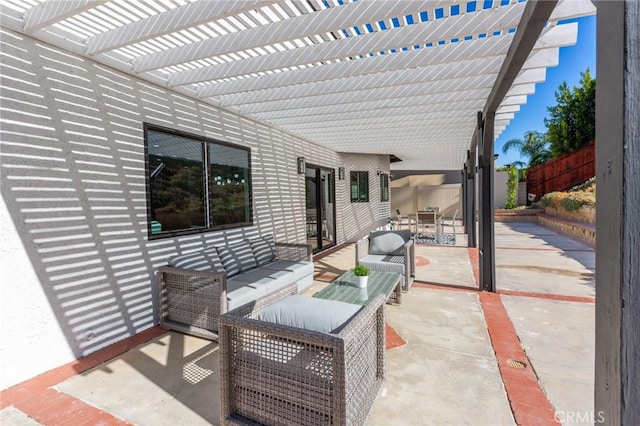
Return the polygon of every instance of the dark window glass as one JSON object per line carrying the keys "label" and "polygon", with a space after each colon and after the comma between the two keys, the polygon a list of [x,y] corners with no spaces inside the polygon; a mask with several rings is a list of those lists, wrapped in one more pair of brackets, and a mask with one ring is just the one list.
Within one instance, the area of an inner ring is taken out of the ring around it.
{"label": "dark window glass", "polygon": [[151,199],[151,234],[166,232],[202,228],[206,227],[206,221],[203,172],[204,146],[202,142],[185,137],[152,130],[148,130],[147,135],[150,174],[149,183]]}
{"label": "dark window glass", "polygon": [[250,214],[249,167],[248,151],[224,145],[209,144],[210,169],[211,213],[212,225],[225,225],[251,222]]}
{"label": "dark window glass", "polygon": [[382,173],[384,174],[380,174],[380,181],[381,201],[386,202],[384,201],[389,201],[389,175]]}
{"label": "dark window glass", "polygon": [[351,171],[350,174],[351,200],[351,202],[369,202],[369,190],[368,175],[368,171]]}
{"label": "dark window glass", "polygon": [[249,149],[165,129],[146,125],[145,138],[148,155],[149,184],[148,189],[149,206],[150,212],[149,235],[155,237],[166,237],[182,234],[202,232],[216,229],[252,225],[251,198],[250,157]]}

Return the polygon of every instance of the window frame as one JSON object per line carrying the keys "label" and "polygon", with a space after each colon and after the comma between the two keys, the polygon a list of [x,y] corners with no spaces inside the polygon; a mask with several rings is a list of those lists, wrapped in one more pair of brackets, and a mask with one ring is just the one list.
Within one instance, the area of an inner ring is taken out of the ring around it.
{"label": "window frame", "polygon": [[[368,203],[370,198],[369,172],[370,171],[350,171],[349,178],[350,197],[351,203]],[[357,176],[357,198],[354,199],[353,194],[352,188],[353,175]],[[367,188],[366,196],[364,199],[360,196],[361,194],[361,182],[366,182]],[[365,179],[361,178],[366,175]]]}
{"label": "window frame", "polygon": [[[146,202],[147,206],[146,223],[148,240],[155,240],[180,236],[198,234],[222,230],[254,226],[253,209],[251,148],[215,139],[145,122],[143,128],[145,171]],[[201,143],[203,167],[202,173],[205,214],[205,225],[200,228],[165,231],[156,234],[152,233],[152,194],[150,176],[150,160],[148,131],[165,133],[193,140],[193,143]],[[245,151],[247,156],[248,221],[230,224],[212,225],[212,204],[213,200],[210,185],[210,174],[211,168],[210,145],[219,145]]]}

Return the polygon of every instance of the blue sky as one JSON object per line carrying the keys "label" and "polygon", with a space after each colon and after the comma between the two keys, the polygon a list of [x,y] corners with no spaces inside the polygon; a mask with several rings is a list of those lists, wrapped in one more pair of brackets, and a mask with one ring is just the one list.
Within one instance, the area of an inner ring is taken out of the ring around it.
{"label": "blue sky", "polygon": [[495,142],[494,153],[499,154],[498,161],[499,166],[520,160],[527,164],[528,158],[520,159],[519,153],[513,149],[506,154],[502,154],[502,147],[508,140],[516,138],[522,139],[526,130],[536,130],[545,133],[544,118],[548,116],[547,108],[556,104],[554,93],[564,80],[571,87],[578,85],[580,78],[580,73],[589,68],[591,74],[595,77],[596,67],[595,41],[596,37],[596,20],[595,16],[569,20],[564,22],[579,22],[577,43],[573,46],[560,48],[559,66],[547,69],[545,82],[536,84],[535,94],[528,96],[527,103],[523,105],[509,125]]}

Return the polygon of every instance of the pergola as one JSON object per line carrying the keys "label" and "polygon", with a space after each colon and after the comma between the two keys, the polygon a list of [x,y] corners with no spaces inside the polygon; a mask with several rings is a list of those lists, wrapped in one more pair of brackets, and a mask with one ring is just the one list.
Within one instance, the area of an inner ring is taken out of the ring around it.
{"label": "pergola", "polygon": [[[388,154],[403,160],[391,166],[397,170],[463,170],[464,220],[470,243],[475,245],[475,175],[479,172],[481,284],[484,290],[494,289],[492,189],[493,142],[544,78],[547,67],[558,65],[558,48],[576,43],[577,26],[562,21],[595,13],[595,6],[587,0],[538,1],[496,0],[473,1],[277,0],[218,1],[194,0],[2,0],[1,25],[172,90],[266,124],[338,152]],[[637,215],[631,208],[638,200],[637,168],[638,150],[630,141],[638,136],[638,2],[602,2],[598,4],[598,184],[599,196],[598,215],[611,213],[609,222],[598,221],[598,311],[596,369],[596,409],[605,408],[615,416],[607,422],[633,424],[638,418],[638,334],[638,262]]]}
{"label": "pergola", "polygon": [[526,2],[515,0],[454,1],[312,0],[191,1],[175,0],[106,1],[9,0],[3,9],[2,24],[94,60],[197,99],[259,121],[338,152],[394,155],[401,160],[391,166],[397,170],[463,170],[463,217],[470,246],[476,246],[475,203],[474,193],[476,163],[480,174],[480,220],[481,280],[483,290],[494,290],[492,185],[493,143],[534,91],[536,83],[545,81],[546,68],[559,64],[559,48],[577,42],[577,23],[560,24],[564,20],[596,13],[590,0]]}
{"label": "pergola", "polygon": [[[495,104],[494,137],[498,136],[535,90],[535,84],[545,80],[546,67],[558,65],[559,48],[576,43],[577,24],[559,24],[564,20],[596,13],[589,0],[544,1],[538,6],[515,0],[461,2],[457,1],[303,0],[263,1],[121,0],[61,1],[53,0],[5,0],[2,10],[3,25],[202,101],[234,111],[340,152],[392,154],[403,160],[393,165],[396,170],[461,170],[476,124],[476,113],[483,110],[491,96]],[[518,67],[507,64],[516,51],[523,58]],[[492,89],[502,81],[506,90],[492,95]],[[525,47],[519,44],[524,33],[532,43]],[[506,65],[510,68],[510,75],[499,74]],[[539,21],[536,29],[530,19]]]}

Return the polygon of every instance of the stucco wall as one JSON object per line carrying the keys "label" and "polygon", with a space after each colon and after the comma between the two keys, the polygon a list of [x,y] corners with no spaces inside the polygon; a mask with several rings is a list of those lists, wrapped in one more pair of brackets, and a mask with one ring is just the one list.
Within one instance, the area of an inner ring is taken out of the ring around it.
{"label": "stucco wall", "polygon": [[[3,272],[1,389],[65,363],[148,328],[156,322],[154,272],[171,255],[196,250],[205,246],[232,242],[257,234],[274,233],[278,241],[305,242],[304,176],[296,174],[296,157],[305,156],[309,162],[331,168],[352,167],[388,168],[388,156],[340,156],[334,152],[237,115],[194,100],[9,31],[3,30],[1,81],[1,160],[3,209],[0,213],[2,252],[0,267]],[[252,148],[252,180],[254,211],[254,227],[148,241],[143,134],[143,121]],[[389,214],[373,194],[371,203],[354,206],[348,202],[348,180],[336,180],[338,244],[371,228]],[[370,183],[372,190],[378,187],[375,172]]]}
{"label": "stucco wall", "polygon": [[417,186],[408,186],[392,188],[392,210],[395,216],[396,210],[400,210],[402,215],[413,214],[419,210],[424,210],[427,206],[438,207],[443,216],[448,217],[452,217],[457,209],[460,218],[461,210],[461,184],[443,184],[441,185]]}
{"label": "stucco wall", "polygon": [[506,204],[507,198],[507,190],[508,172],[504,171],[494,171],[494,208],[504,208]]}

